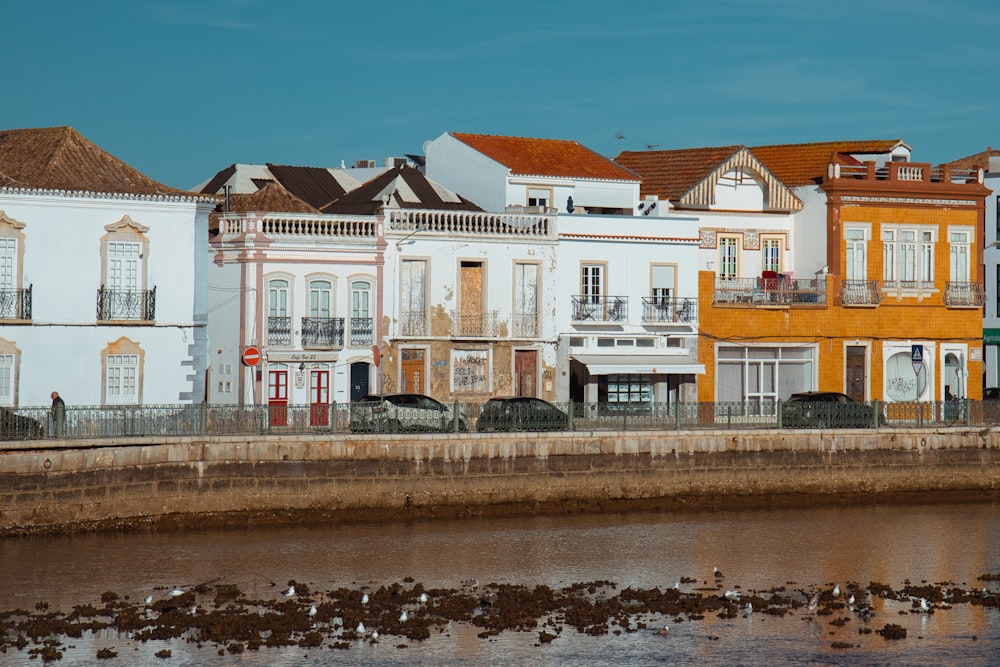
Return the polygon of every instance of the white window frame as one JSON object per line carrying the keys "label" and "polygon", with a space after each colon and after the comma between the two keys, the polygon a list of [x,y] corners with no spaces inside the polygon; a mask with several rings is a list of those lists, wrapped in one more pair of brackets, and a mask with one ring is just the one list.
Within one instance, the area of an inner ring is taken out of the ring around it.
{"label": "white window frame", "polygon": [[845,240],[845,276],[847,280],[868,280],[868,260],[867,253],[870,234],[870,227],[860,227],[852,226],[845,228],[844,234]]}
{"label": "white window frame", "polygon": [[333,310],[333,286],[331,281],[324,279],[315,279],[310,281],[309,286],[309,317],[313,319],[331,319]]}
{"label": "white window frame", "polygon": [[882,230],[883,254],[883,280],[885,289],[925,289],[934,287],[934,247],[936,240],[937,229],[925,226],[917,227],[889,226],[883,225]]}
{"label": "white window frame", "polygon": [[16,369],[17,360],[15,354],[0,354],[0,405],[7,406],[13,406],[15,397]]}
{"label": "white window frame", "polygon": [[740,237],[734,236],[720,236],[718,240],[719,262],[719,270],[718,277],[722,279],[735,279],[739,277],[739,258],[741,241]]}
{"label": "white window frame", "polygon": [[138,404],[139,396],[139,355],[134,353],[128,354],[108,354],[105,363],[105,400],[107,404],[116,405],[131,405]]}
{"label": "white window frame", "polygon": [[970,282],[971,270],[970,256],[972,232],[968,230],[949,229],[949,280],[953,282],[966,283]]}
{"label": "white window frame", "polygon": [[761,251],[762,271],[772,271],[779,274],[783,273],[783,250],[784,242],[783,238],[776,236],[761,236]]}

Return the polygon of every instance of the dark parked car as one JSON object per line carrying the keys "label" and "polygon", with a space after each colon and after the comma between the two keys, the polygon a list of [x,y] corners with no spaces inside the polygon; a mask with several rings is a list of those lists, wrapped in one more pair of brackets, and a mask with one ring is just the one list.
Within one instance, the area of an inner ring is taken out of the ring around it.
{"label": "dark parked car", "polygon": [[541,399],[529,397],[508,397],[504,398],[494,398],[487,401],[483,408],[477,423],[477,430],[482,431],[525,431],[566,430],[569,425],[568,415],[557,407]]}
{"label": "dark parked car", "polygon": [[[422,431],[447,432],[454,430],[453,409],[430,397],[418,394],[366,395],[351,406],[350,430],[354,432],[377,433],[416,432]],[[459,430],[468,431],[468,423],[464,415],[459,413]]]}
{"label": "dark parked car", "polygon": [[25,416],[16,414],[13,410],[4,407],[0,409],[0,440],[18,440],[37,439],[43,437],[44,431],[38,420]]}
{"label": "dark parked car", "polygon": [[[874,426],[875,410],[872,406],[856,401],[843,393],[824,391],[794,393],[782,404],[782,426],[790,428],[862,428]],[[879,423],[885,424],[884,416],[878,415]]]}

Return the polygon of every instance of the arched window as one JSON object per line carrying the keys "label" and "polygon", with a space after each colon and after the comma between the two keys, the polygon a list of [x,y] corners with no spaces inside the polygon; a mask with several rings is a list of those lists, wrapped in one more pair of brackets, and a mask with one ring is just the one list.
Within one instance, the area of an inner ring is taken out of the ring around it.
{"label": "arched window", "polygon": [[350,342],[351,346],[364,346],[371,345],[373,341],[373,321],[371,311],[371,282],[359,280],[351,282],[351,305]]}

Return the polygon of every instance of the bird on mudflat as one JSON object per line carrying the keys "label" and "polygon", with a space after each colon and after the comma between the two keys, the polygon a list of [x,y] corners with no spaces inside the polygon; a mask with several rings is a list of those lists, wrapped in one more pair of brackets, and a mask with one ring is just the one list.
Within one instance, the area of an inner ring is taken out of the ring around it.
{"label": "bird on mudflat", "polygon": [[400,615],[398,619],[400,623],[406,623],[408,619],[408,615],[406,611],[407,610],[403,610]]}
{"label": "bird on mudflat", "polygon": [[307,613],[310,618],[311,618],[315,617],[318,611],[316,605],[312,604],[309,609]]}
{"label": "bird on mudflat", "polygon": [[919,603],[920,610],[924,613],[928,612],[931,608],[931,606],[925,598],[921,597]]}
{"label": "bird on mudflat", "polygon": [[175,588],[169,592],[168,597],[176,597],[180,596],[184,594],[184,591],[180,588]]}
{"label": "bird on mudflat", "polygon": [[363,605],[367,605],[369,601],[369,597],[367,593],[362,595],[360,602]]}
{"label": "bird on mudflat", "polygon": [[838,583],[834,588],[832,592],[833,597],[835,598],[839,598],[841,593],[841,590]]}
{"label": "bird on mudflat", "polygon": [[668,636],[669,634],[669,626],[664,626],[664,627],[657,629],[654,634],[657,636]]}
{"label": "bird on mudflat", "polygon": [[817,609],[820,597],[820,591],[817,591],[811,596],[807,605],[807,609],[810,611],[814,611]]}
{"label": "bird on mudflat", "polygon": [[724,593],[724,597],[729,600],[740,600],[740,592],[737,590],[726,590]]}
{"label": "bird on mudflat", "polygon": [[713,566],[713,575],[716,580],[720,580],[724,578],[723,574],[718,568]]}
{"label": "bird on mudflat", "polygon": [[152,602],[152,595],[147,595],[144,599],[144,603],[148,605],[149,604]]}
{"label": "bird on mudflat", "polygon": [[747,614],[751,614],[753,611],[753,607],[752,602],[748,602],[744,610]]}
{"label": "bird on mudflat", "polygon": [[286,597],[290,597],[294,596],[296,592],[295,590],[295,586],[294,585],[290,585],[283,593]]}
{"label": "bird on mudflat", "polygon": [[377,641],[379,637],[379,634],[377,630],[373,630],[371,634],[371,640],[373,641]]}
{"label": "bird on mudflat", "polygon": [[421,593],[418,599],[421,604],[425,604],[427,603],[429,598],[428,597],[426,593]]}

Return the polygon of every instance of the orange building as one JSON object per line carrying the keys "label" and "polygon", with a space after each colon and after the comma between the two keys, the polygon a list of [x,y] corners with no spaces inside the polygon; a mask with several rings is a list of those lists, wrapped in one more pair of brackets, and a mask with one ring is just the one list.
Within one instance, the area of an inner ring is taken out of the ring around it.
{"label": "orange building", "polygon": [[[759,406],[760,415],[772,414],[776,403],[799,391],[820,390],[843,392],[858,400],[931,401],[954,397],[981,398],[983,276],[981,260],[986,190],[980,170],[961,170],[909,162],[910,147],[898,140],[725,148],[723,155],[742,153],[739,170],[732,162],[698,163],[706,149],[621,155],[618,159],[643,177],[642,193],[666,195],[677,209],[701,216],[702,257],[699,263],[699,360],[706,372],[698,377],[699,401],[737,401]],[[786,233],[775,226],[775,203],[787,200],[775,180],[793,193],[797,202],[781,207],[791,219]],[[760,194],[736,196],[721,191],[724,183],[737,183]],[[727,196],[730,209],[718,205]]]}

